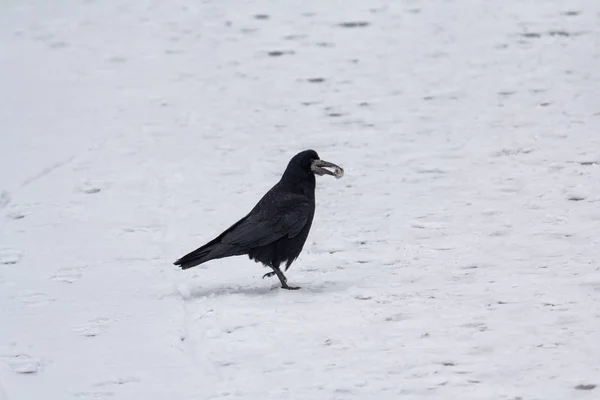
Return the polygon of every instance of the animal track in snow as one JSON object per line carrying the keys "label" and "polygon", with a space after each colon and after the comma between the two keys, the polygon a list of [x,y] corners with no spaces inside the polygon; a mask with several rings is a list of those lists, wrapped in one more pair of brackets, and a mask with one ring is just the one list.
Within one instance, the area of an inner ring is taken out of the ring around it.
{"label": "animal track in snow", "polygon": [[54,275],[49,279],[70,284],[75,282],[79,280],[82,275],[83,267],[76,267],[74,268],[69,268],[60,270]]}
{"label": "animal track in snow", "polygon": [[462,327],[471,329],[475,329],[481,332],[487,331],[489,329],[485,323],[479,322],[475,322],[471,323],[463,324]]}
{"label": "animal track in snow", "polygon": [[5,217],[10,220],[15,220],[13,221],[21,220],[25,218],[30,214],[35,211],[36,208],[39,207],[39,204],[34,202],[27,203],[19,204],[13,203],[9,203],[6,207],[5,213]]}
{"label": "animal track in snow", "polygon": [[109,391],[87,391],[83,392],[80,392],[74,393],[74,396],[78,398],[82,398],[99,399],[114,396],[114,393]]}
{"label": "animal track in snow", "polygon": [[396,313],[385,318],[385,321],[389,322],[398,321],[403,321],[409,318],[405,315],[401,313]]}
{"label": "animal track in snow", "polygon": [[592,390],[596,388],[596,385],[594,384],[580,384],[576,386],[575,385],[575,389],[580,390]]}
{"label": "animal track in snow", "polygon": [[41,368],[41,361],[38,359],[30,356],[26,354],[17,354],[10,356],[6,357],[2,356],[0,358],[4,359],[8,366],[15,372],[21,374],[33,374],[38,372]]}
{"label": "animal track in snow", "polygon": [[0,249],[0,265],[14,265],[18,263],[21,259],[23,254],[19,251],[11,249]]}
{"label": "animal track in snow", "polygon": [[108,328],[111,320],[106,318],[98,318],[76,327],[74,330],[82,336],[87,337],[94,337],[105,332]]}
{"label": "animal track in snow", "polygon": [[436,230],[443,229],[447,227],[447,225],[443,223],[434,222],[414,221],[410,223],[410,226],[417,229],[427,229]]}
{"label": "animal track in snow", "polygon": [[435,166],[431,165],[427,165],[425,166],[421,166],[414,168],[414,171],[420,174],[447,174],[445,173],[449,172],[442,168]]}
{"label": "animal track in snow", "polygon": [[8,212],[7,212],[6,216],[8,219],[17,220],[25,218],[26,214],[22,212],[18,211],[10,211]]}
{"label": "animal track in snow", "polygon": [[78,186],[77,190],[81,192],[81,193],[90,194],[96,194],[102,191],[101,185],[99,183],[89,182],[85,182]]}
{"label": "animal track in snow", "polygon": [[144,226],[138,226],[122,228],[122,232],[129,233],[148,233],[158,232],[162,230],[161,226],[155,225],[148,225]]}
{"label": "animal track in snow", "polygon": [[118,386],[131,383],[135,383],[139,382],[139,379],[135,377],[127,377],[123,378],[117,378],[113,380],[110,380],[97,383],[92,386],[97,387],[101,387],[99,388],[114,386]]}
{"label": "animal track in snow", "polygon": [[19,296],[19,300],[24,304],[31,307],[45,306],[55,301],[56,299],[44,293],[32,293],[24,294]]}
{"label": "animal track in snow", "polygon": [[505,148],[500,150],[493,153],[492,152],[492,157],[499,157],[514,156],[523,154],[527,154],[532,153],[534,149],[531,147],[520,147],[518,148]]}

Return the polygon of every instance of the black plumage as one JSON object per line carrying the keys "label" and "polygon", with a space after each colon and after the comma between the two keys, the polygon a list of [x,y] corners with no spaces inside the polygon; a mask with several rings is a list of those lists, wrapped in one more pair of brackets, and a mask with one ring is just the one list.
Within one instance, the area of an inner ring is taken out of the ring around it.
{"label": "black plumage", "polygon": [[[302,251],[311,227],[315,211],[315,175],[333,175],[339,178],[343,175],[343,170],[337,165],[321,160],[315,150],[307,150],[297,154],[291,159],[279,182],[270,189],[247,215],[211,241],[177,260],[174,264],[186,269],[196,266],[210,260],[233,256],[244,255],[273,269],[262,277],[277,275],[284,289],[299,289],[287,285],[287,279],[279,267],[284,263],[286,271]],[[325,168],[335,168],[333,172]]]}

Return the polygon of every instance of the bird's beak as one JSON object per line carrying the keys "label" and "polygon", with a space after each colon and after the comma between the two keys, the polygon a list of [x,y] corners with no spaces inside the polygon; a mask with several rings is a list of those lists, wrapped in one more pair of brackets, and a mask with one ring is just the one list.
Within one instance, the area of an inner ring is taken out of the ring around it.
{"label": "bird's beak", "polygon": [[[326,174],[334,176],[338,179],[343,177],[344,173],[343,169],[337,165],[323,160],[318,159],[313,161],[311,165],[311,170],[315,173],[321,176]],[[333,168],[334,170],[333,172],[325,168]]]}

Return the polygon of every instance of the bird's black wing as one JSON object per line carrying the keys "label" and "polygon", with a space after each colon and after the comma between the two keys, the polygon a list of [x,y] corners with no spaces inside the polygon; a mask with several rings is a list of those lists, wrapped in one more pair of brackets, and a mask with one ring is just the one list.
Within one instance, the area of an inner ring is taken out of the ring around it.
{"label": "bird's black wing", "polygon": [[183,269],[190,268],[210,260],[229,256],[245,254],[253,248],[265,246],[278,240],[285,236],[292,238],[298,235],[306,225],[314,210],[310,202],[306,197],[294,194],[282,192],[275,189],[267,193],[249,214],[234,224],[214,239],[197,249],[176,260],[174,265],[178,265]]}
{"label": "bird's black wing", "polygon": [[310,218],[311,212],[311,205],[307,197],[296,195],[284,195],[280,194],[271,201],[266,201],[261,203],[249,214],[225,234],[221,239],[222,244],[248,249],[267,245],[283,237],[293,238],[300,233]]}

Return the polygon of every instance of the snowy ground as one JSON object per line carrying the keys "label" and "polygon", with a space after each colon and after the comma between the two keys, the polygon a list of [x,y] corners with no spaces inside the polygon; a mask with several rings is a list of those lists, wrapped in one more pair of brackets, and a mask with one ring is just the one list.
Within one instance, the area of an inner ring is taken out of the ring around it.
{"label": "snowy ground", "polygon": [[[492,399],[600,399],[600,4],[597,0],[411,1],[381,2],[276,1],[244,2],[4,0],[0,18],[0,400],[60,399]],[[206,241],[246,213],[278,178],[292,154],[313,147],[324,158],[346,167],[345,179],[319,178],[315,224],[303,253],[287,274],[291,283],[304,287],[296,293],[275,289],[277,281],[260,279],[267,270],[243,257],[212,262],[201,268],[180,272],[171,262]]]}

